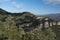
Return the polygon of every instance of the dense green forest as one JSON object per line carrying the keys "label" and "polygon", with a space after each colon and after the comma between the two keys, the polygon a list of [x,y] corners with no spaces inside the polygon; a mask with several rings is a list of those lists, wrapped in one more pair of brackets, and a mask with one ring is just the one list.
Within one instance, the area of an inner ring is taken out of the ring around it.
{"label": "dense green forest", "polygon": [[37,16],[29,12],[15,13],[11,13],[4,10],[0,9],[0,40],[59,40],[60,38],[60,36],[56,33],[60,31],[55,29],[60,29],[56,27],[58,26],[49,26],[48,28],[44,28],[44,27],[41,28],[37,27],[41,24],[39,23],[44,23],[44,20],[40,21],[42,20],[37,19]]}

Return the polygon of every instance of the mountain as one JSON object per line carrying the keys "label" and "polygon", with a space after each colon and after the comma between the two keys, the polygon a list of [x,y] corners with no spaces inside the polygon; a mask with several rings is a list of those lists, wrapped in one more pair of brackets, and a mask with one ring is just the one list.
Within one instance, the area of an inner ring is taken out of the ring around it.
{"label": "mountain", "polygon": [[15,16],[20,16],[24,14],[33,15],[35,15],[29,12],[25,12],[19,13],[14,13],[8,12],[0,8],[0,14],[10,16],[8,15]]}
{"label": "mountain", "polygon": [[43,15],[44,17],[48,17],[56,21],[60,21],[60,13],[55,13],[57,14],[53,14]]}
{"label": "mountain", "polygon": [[[25,12],[19,13],[14,13],[8,12],[0,8],[0,21],[5,22],[8,17],[13,17],[13,21],[15,22],[17,27],[20,28],[18,27],[23,27],[24,31],[28,31],[32,30],[32,28],[36,28],[37,26],[37,22],[39,21],[35,21],[38,19],[36,19],[36,15],[33,14],[29,12]],[[35,23],[34,24],[34,22],[35,22]],[[34,27],[32,27],[32,26],[33,26]],[[25,27],[26,27],[26,28],[25,29]],[[29,29],[26,29],[27,28]]]}
{"label": "mountain", "polygon": [[[0,40],[20,40],[18,39],[25,40],[50,40],[48,39],[53,40],[55,40],[56,37],[54,32],[53,31],[51,27],[45,28],[44,25],[44,21],[45,17],[39,16],[37,16],[29,12],[15,13],[8,12],[2,9],[0,9]],[[44,18],[43,19],[41,22],[40,18]],[[41,27],[40,24],[40,23],[43,23]],[[48,15],[47,14],[47,16],[48,16]],[[52,16],[53,16],[53,15],[52,14]],[[37,18],[38,18],[38,19],[37,20]],[[54,27],[54,26],[53,25],[53,27]],[[60,34],[60,33],[59,32],[59,34]]]}

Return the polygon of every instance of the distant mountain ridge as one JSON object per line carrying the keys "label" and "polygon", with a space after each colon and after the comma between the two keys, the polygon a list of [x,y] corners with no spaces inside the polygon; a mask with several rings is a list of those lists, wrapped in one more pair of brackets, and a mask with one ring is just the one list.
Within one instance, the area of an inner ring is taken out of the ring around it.
{"label": "distant mountain ridge", "polygon": [[43,15],[44,17],[48,17],[56,21],[60,21],[60,13],[55,13],[57,14],[53,14]]}

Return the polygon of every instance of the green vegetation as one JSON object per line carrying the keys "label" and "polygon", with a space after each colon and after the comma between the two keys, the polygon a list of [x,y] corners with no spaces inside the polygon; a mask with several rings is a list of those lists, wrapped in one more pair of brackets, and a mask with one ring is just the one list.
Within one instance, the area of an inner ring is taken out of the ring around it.
{"label": "green vegetation", "polygon": [[[0,40],[56,40],[56,38],[55,27],[54,26],[52,27],[44,28],[42,26],[43,30],[42,30],[38,27],[40,24],[40,23],[44,24],[45,19],[44,21],[43,19],[42,21],[36,18],[38,17],[29,12],[23,12],[22,14],[18,14],[14,13],[16,14],[11,14],[7,12],[6,11],[6,15],[5,13],[4,15],[5,11],[1,11],[3,12],[0,12],[1,13],[0,18]],[[3,14],[2,15],[2,13],[3,13]],[[44,26],[45,25],[43,25],[43,26]]]}
{"label": "green vegetation", "polygon": [[56,25],[58,26],[55,26],[51,27],[56,35],[56,40],[60,40],[60,26]]}
{"label": "green vegetation", "polygon": [[[0,40],[57,40],[55,39],[55,35],[51,28],[45,29],[44,30],[41,30],[37,28],[37,30],[34,30],[34,31],[24,32],[23,28],[19,28],[19,31],[18,28],[17,29],[14,23],[13,24],[11,22],[13,22],[13,20],[8,20],[8,17],[6,22],[8,23],[7,25],[9,26],[7,26],[3,24],[2,22],[0,22]],[[4,25],[4,26],[3,26]]]}

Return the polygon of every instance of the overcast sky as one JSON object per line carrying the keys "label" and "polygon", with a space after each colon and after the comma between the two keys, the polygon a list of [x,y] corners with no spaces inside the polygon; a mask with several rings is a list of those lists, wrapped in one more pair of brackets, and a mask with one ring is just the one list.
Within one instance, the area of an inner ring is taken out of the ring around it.
{"label": "overcast sky", "polygon": [[0,0],[0,8],[1,8],[10,12],[14,12],[12,13],[17,12],[22,12],[26,11],[39,15],[49,14],[54,13],[60,13],[60,0]]}

